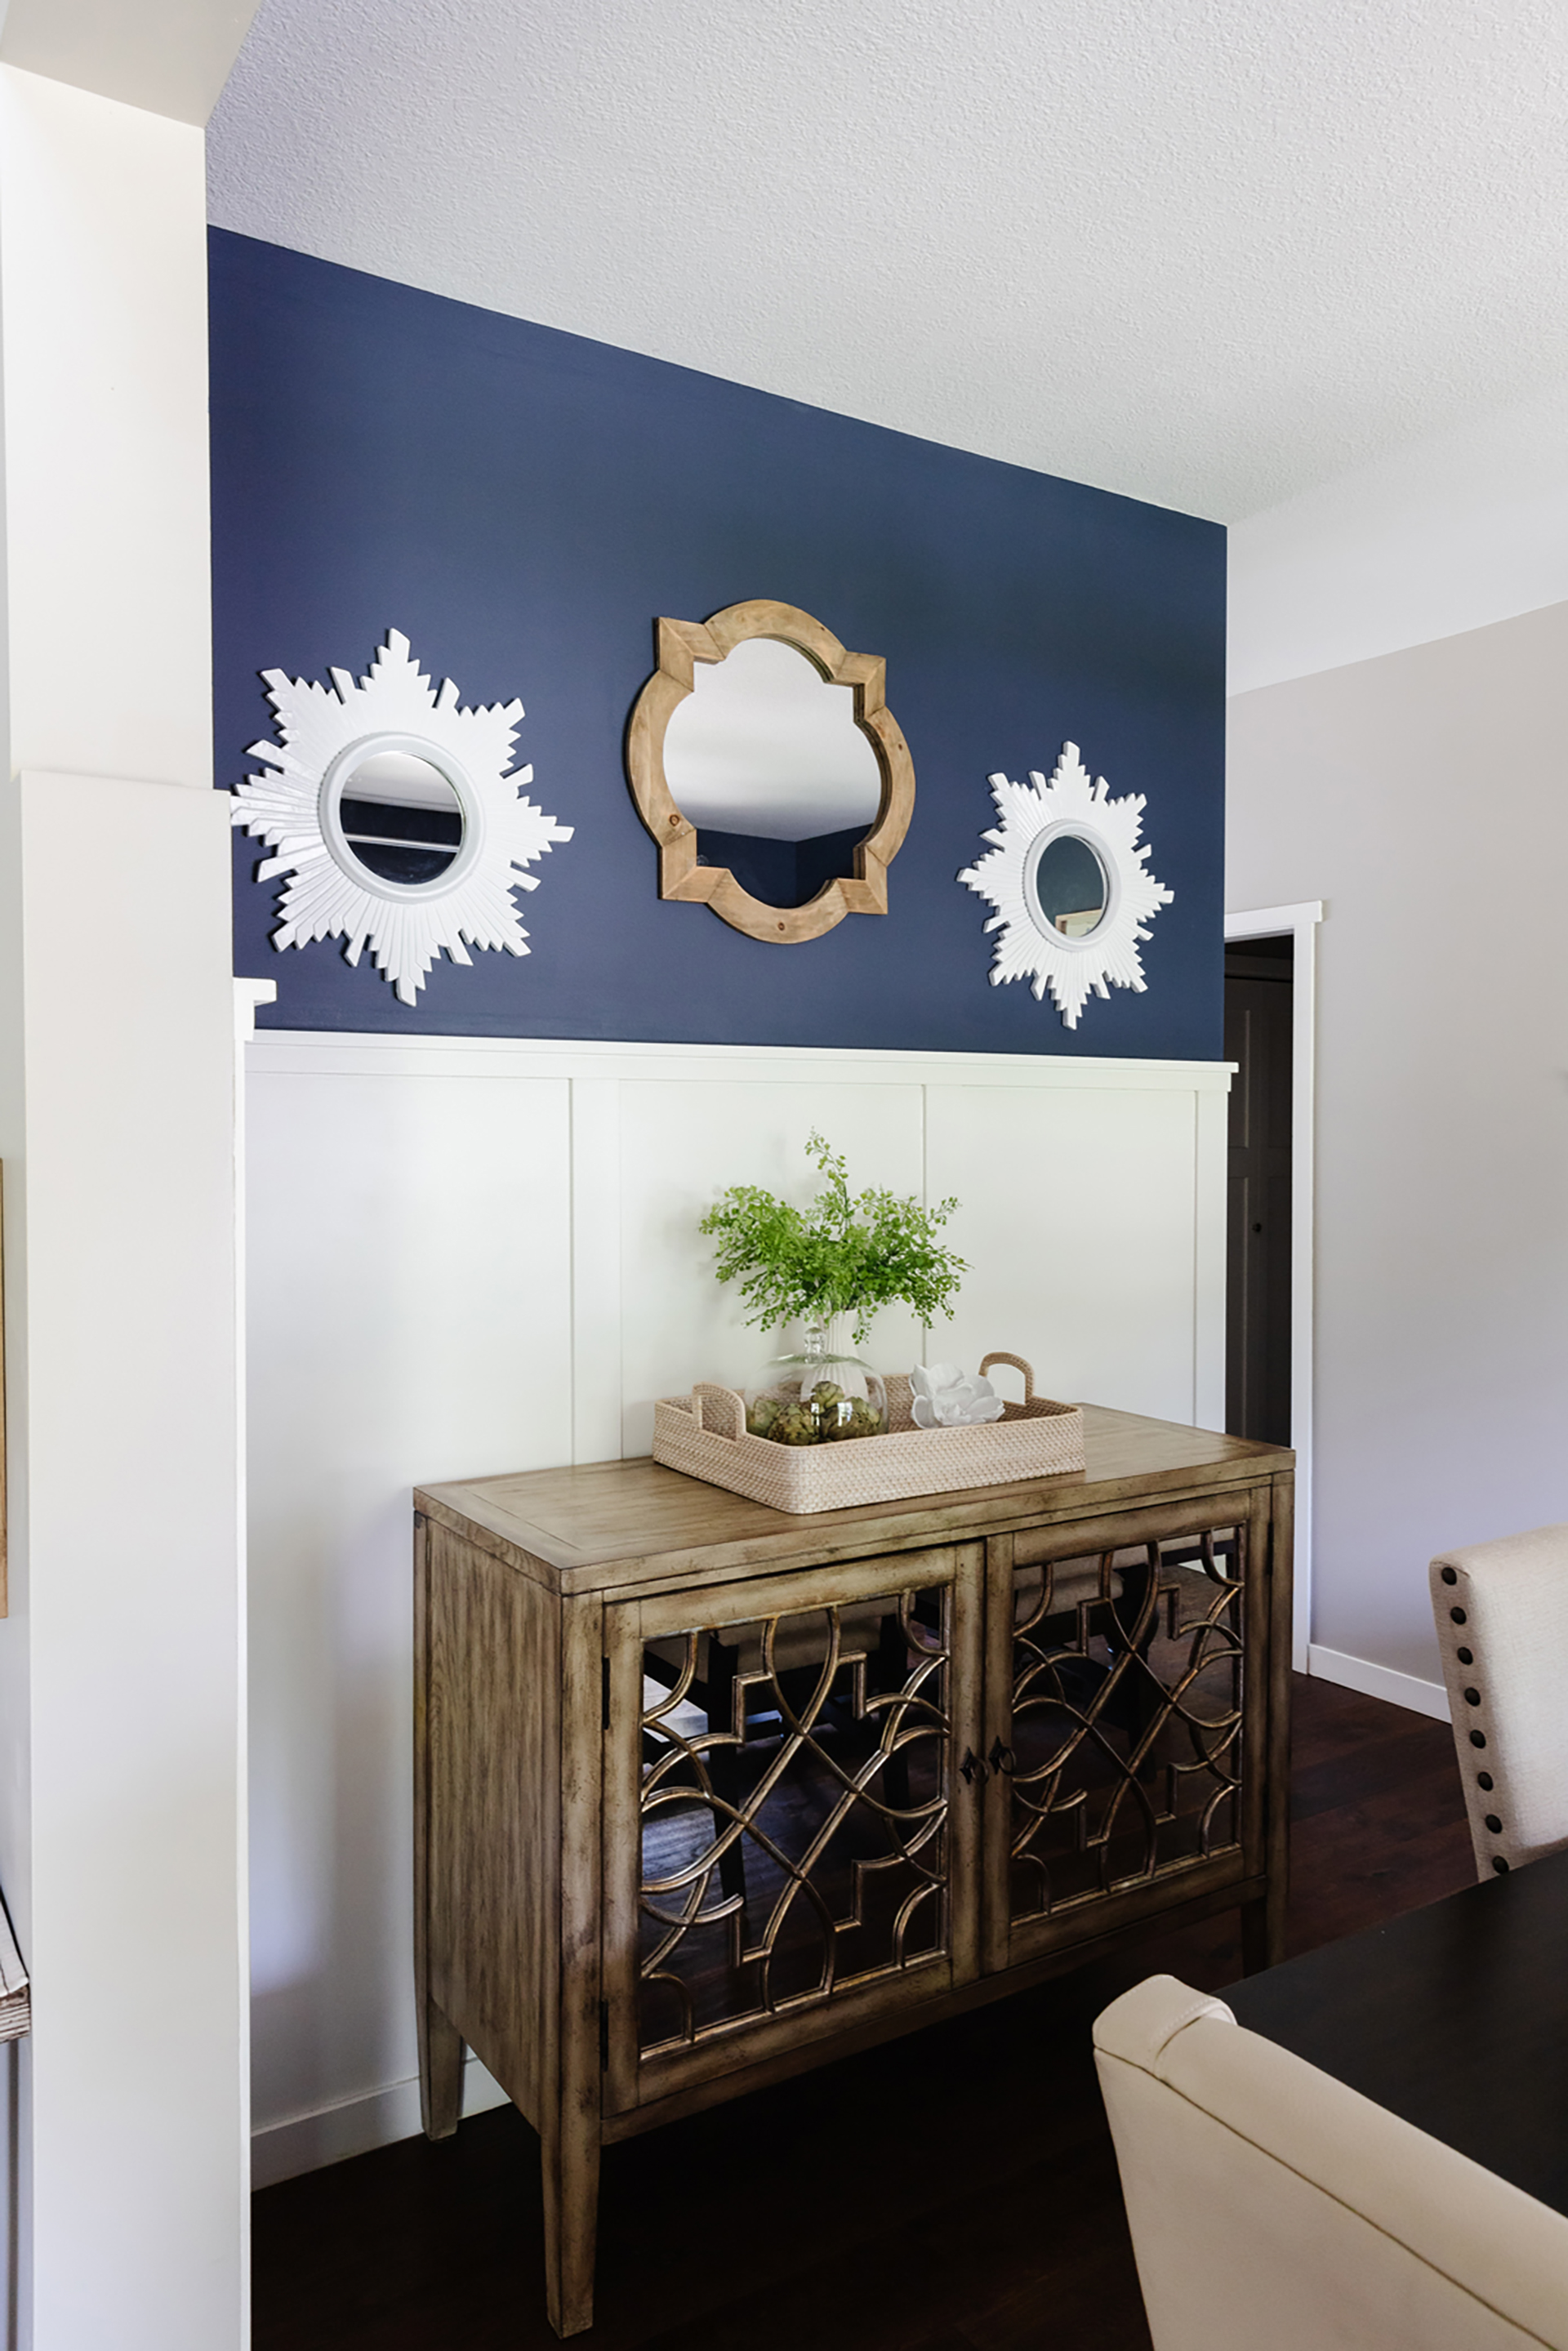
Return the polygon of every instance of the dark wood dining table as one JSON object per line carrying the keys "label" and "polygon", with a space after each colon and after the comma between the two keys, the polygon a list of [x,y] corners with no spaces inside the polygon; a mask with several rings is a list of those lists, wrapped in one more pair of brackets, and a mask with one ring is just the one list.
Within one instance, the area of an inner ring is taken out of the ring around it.
{"label": "dark wood dining table", "polygon": [[1472,1886],[1394,1921],[1260,1972],[1220,1994],[1241,2024],[1289,2050],[1561,2212],[1568,2214],[1568,1854],[1567,1850]]}

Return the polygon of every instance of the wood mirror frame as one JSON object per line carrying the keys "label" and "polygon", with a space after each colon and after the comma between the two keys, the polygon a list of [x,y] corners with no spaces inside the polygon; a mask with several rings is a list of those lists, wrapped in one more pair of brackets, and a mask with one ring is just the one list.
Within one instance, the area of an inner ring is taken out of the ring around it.
{"label": "wood mirror frame", "polygon": [[[662,617],[657,622],[657,666],[633,705],[627,735],[626,761],[630,785],[642,819],[660,849],[660,897],[706,904],[725,921],[748,936],[772,944],[798,944],[823,935],[851,913],[887,913],[887,868],[903,842],[913,813],[915,778],[907,745],[884,700],[885,665],[882,657],[849,652],[825,626],[799,608],[766,599],[727,607],[703,623]],[[769,905],[745,890],[728,867],[698,864],[698,830],[682,812],[667,784],[663,756],[670,716],[695,687],[695,663],[719,664],[741,642],[760,637],[781,641],[805,654],[826,682],[853,687],[854,723],[872,743],[883,780],[878,814],[852,853],[853,872],[829,882],[806,904],[792,908]]]}

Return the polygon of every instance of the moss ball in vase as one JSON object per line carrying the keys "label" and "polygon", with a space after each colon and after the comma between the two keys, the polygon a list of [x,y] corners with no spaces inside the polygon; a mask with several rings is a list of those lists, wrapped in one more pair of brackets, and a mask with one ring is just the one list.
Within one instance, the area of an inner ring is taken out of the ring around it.
{"label": "moss ball in vase", "polygon": [[754,1436],[786,1445],[812,1445],[880,1435],[887,1428],[885,1384],[871,1365],[834,1345],[827,1326],[818,1322],[806,1327],[801,1351],[777,1359],[767,1366],[763,1384],[746,1391],[747,1429]]}

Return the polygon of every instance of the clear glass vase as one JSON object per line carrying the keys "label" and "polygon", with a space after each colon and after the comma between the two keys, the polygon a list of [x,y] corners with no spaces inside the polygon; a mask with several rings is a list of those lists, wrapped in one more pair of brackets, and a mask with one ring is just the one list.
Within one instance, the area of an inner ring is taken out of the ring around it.
{"label": "clear glass vase", "polygon": [[763,1384],[746,1391],[747,1427],[750,1434],[783,1444],[807,1445],[882,1435],[887,1427],[886,1393],[883,1379],[871,1365],[843,1350],[837,1330],[819,1322],[805,1326],[800,1351],[776,1359],[766,1367]]}

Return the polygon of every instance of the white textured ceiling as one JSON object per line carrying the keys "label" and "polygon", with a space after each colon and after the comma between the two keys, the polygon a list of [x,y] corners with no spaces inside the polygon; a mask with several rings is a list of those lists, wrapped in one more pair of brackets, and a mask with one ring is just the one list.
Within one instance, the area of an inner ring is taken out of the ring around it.
{"label": "white textured ceiling", "polygon": [[1568,21],[1562,0],[264,0],[211,128],[212,218],[225,227],[961,446],[1229,521],[1400,444],[1568,376]]}

